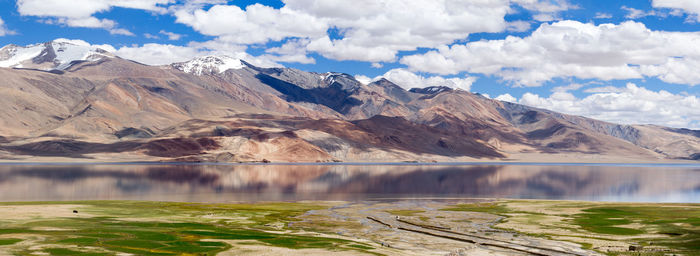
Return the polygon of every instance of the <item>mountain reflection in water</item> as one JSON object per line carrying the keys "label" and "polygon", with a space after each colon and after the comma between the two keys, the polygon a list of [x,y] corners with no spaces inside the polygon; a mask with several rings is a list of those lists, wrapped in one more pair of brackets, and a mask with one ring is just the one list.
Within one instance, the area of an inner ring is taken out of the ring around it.
{"label": "mountain reflection in water", "polygon": [[117,199],[191,201],[213,201],[304,200],[352,200],[376,198],[440,197],[477,197],[599,200],[609,201],[700,202],[700,168],[676,167],[572,166],[500,165],[467,166],[411,165],[81,165],[73,166],[51,165],[0,165],[0,201],[46,200],[92,200]]}

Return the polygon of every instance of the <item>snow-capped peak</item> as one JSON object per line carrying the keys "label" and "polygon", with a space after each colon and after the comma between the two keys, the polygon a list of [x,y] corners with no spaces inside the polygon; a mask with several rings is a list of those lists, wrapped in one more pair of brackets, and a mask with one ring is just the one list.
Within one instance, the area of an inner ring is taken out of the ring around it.
{"label": "snow-capped peak", "polygon": [[107,57],[114,57],[105,48],[109,49],[111,47],[103,46],[95,46],[81,40],[71,40],[62,38],[49,42],[24,46],[10,45],[0,48],[0,67],[23,68],[29,68],[45,70],[65,70],[77,62],[86,61],[95,61]]}
{"label": "snow-capped peak", "polygon": [[207,56],[198,57],[192,60],[186,62],[176,63],[172,64],[172,68],[173,67],[184,72],[193,74],[197,75],[212,74],[222,73],[230,69],[241,69],[245,67],[245,64],[239,59],[234,58],[227,56],[215,56],[211,55]]}

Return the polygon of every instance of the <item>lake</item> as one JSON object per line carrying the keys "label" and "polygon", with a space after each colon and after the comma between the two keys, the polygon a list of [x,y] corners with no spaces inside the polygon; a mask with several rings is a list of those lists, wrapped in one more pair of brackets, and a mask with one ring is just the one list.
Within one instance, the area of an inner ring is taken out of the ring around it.
{"label": "lake", "polygon": [[436,164],[423,165],[403,164],[380,165],[352,164],[322,165],[270,164],[266,165],[148,164],[19,164],[0,164],[0,201],[109,200],[152,200],[208,202],[302,200],[349,200],[415,198],[507,198],[530,199],[564,199],[598,201],[649,202],[677,202],[700,203],[700,165],[691,165],[523,164]]}

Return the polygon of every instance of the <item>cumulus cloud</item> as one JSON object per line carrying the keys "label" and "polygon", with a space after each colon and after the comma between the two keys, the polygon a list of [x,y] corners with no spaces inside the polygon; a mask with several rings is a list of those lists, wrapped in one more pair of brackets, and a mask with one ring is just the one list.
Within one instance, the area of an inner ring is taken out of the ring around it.
{"label": "cumulus cloud", "polygon": [[[513,11],[513,6],[520,6],[538,15],[556,15],[562,11],[577,7],[564,0],[490,0],[468,1],[446,0],[387,0],[379,1],[371,0],[351,1],[329,0],[284,0],[284,6],[278,9],[260,4],[254,4],[242,8],[222,0],[196,0],[183,2],[171,0],[56,0],[19,0],[17,6],[21,15],[42,17],[45,21],[75,27],[104,28],[113,34],[134,35],[121,27],[113,20],[96,18],[94,14],[108,11],[115,7],[140,9],[158,13],[169,13],[175,16],[177,22],[191,27],[201,34],[215,37],[215,43],[243,45],[262,44],[269,42],[284,42],[290,39],[298,39],[307,52],[314,52],[333,60],[357,60],[375,63],[395,62],[400,51],[414,51],[419,48],[432,48],[466,39],[471,33],[512,31],[523,32],[530,29],[530,23],[526,21],[505,22],[504,16]],[[293,54],[269,55],[282,61],[312,63],[308,55]],[[179,40],[180,35],[162,30],[159,34],[173,40]],[[147,34],[148,38],[161,38],[158,34]]]}
{"label": "cumulus cloud", "polygon": [[520,6],[534,13],[538,17],[543,15],[556,16],[563,11],[578,7],[565,0],[491,0],[469,1],[445,0],[385,0],[381,1],[371,0],[348,1],[334,0],[284,0],[284,6],[278,9],[259,4],[250,5],[244,8],[227,4],[223,1],[214,1],[213,7],[211,1],[197,1],[169,7],[178,22],[189,26],[202,34],[217,37],[217,40],[240,44],[260,44],[272,41],[277,42],[293,38],[305,40],[307,51],[318,53],[327,58],[338,60],[357,60],[375,63],[396,61],[398,53],[402,51],[412,51],[422,47],[431,48],[466,39],[471,33],[512,31],[523,32],[530,29],[530,23],[526,21],[505,22],[504,16],[513,11],[513,6]]}
{"label": "cumulus cloud", "polygon": [[674,127],[684,127],[699,128],[700,123],[696,120],[700,120],[700,97],[681,94],[674,94],[663,90],[657,91],[652,91],[629,82],[625,87],[618,88],[612,87],[586,91],[593,93],[581,99],[568,92],[556,92],[548,97],[543,97],[530,93],[525,93],[517,103],[535,107],[548,109],[568,114],[579,115],[610,122],[630,124],[653,124]]}
{"label": "cumulus cloud", "polygon": [[[320,38],[312,41],[308,48],[329,58],[341,60],[357,60],[375,62],[394,62],[399,51],[411,51],[421,47],[430,48],[467,38],[470,33],[485,32],[501,32],[508,26],[503,18],[509,10],[509,4],[505,1],[459,1],[443,0],[403,1],[399,0],[381,1],[366,0],[361,3],[342,1],[305,0],[287,1],[289,8],[303,9],[312,6],[308,11],[327,20],[331,24],[341,30],[343,39]],[[343,10],[339,16],[330,7],[341,4],[336,10]],[[358,4],[365,6],[360,13],[353,6]]]}
{"label": "cumulus cloud", "polygon": [[96,13],[107,11],[113,7],[119,7],[146,10],[163,13],[167,10],[162,5],[174,2],[171,0],[17,0],[17,10],[23,15],[49,17],[86,18]]}
{"label": "cumulus cloud", "polygon": [[94,14],[107,11],[114,7],[137,9],[145,10],[160,13],[164,13],[168,10],[162,6],[174,1],[172,0],[17,0],[17,9],[21,16],[34,16],[46,18],[45,22],[65,25],[73,27],[101,28],[107,30],[112,34],[125,35],[134,35],[129,31],[122,28],[117,28],[117,22],[107,19],[99,19],[93,16]]}
{"label": "cumulus cloud", "polygon": [[[185,24],[206,35],[216,36],[221,40],[242,44],[265,43],[269,41],[280,41],[289,37],[308,39],[307,50],[317,52],[328,58],[339,60],[358,60],[374,62],[394,62],[398,52],[414,50],[420,47],[433,47],[466,38],[470,33],[481,32],[501,32],[507,27],[504,17],[511,8],[508,0],[477,1],[431,0],[406,1],[398,0],[375,1],[371,0],[354,1],[318,0],[285,0],[285,6],[279,9],[257,4],[242,9],[236,6],[224,5],[215,5],[206,10],[202,4],[199,9],[189,6],[173,7],[177,22]],[[329,28],[339,32],[340,38],[328,35]],[[517,24],[516,28],[522,29],[523,24]]]}
{"label": "cumulus cloud", "polygon": [[700,49],[695,46],[700,45],[700,32],[676,32],[652,31],[642,23],[630,21],[619,24],[604,24],[596,25],[567,20],[548,24],[543,24],[529,36],[523,38],[510,36],[502,40],[486,40],[440,47],[424,54],[406,56],[401,59],[401,63],[407,65],[411,71],[420,71],[446,75],[459,73],[464,71],[498,76],[517,85],[530,86],[538,86],[555,78],[577,77],[583,79],[600,79],[605,80],[642,78],[646,76],[658,78],[666,82],[694,85],[700,84],[700,74],[694,71],[700,66]]}
{"label": "cumulus cloud", "polygon": [[507,93],[505,94],[500,95],[495,98],[497,100],[508,102],[517,103],[517,99],[511,95]]}
{"label": "cumulus cloud", "polygon": [[308,44],[308,40],[302,39],[293,39],[288,41],[280,47],[275,47],[266,49],[267,55],[266,53],[265,57],[277,62],[293,62],[307,64],[311,64],[315,63],[315,60],[307,55],[306,45]]}
{"label": "cumulus cloud", "polygon": [[231,45],[226,46],[210,48],[213,44],[203,43],[191,43],[186,46],[180,46],[168,44],[162,44],[150,43],[139,46],[138,45],[130,46],[125,46],[118,49],[112,48],[110,51],[123,58],[136,61],[148,65],[165,65],[177,62],[182,62],[190,60],[196,57],[208,55],[223,55],[244,60],[254,65],[261,67],[282,67],[274,60],[265,55],[259,56],[252,56],[245,52],[245,47],[241,47],[237,48]]}
{"label": "cumulus cloud", "polygon": [[212,36],[218,36],[221,40],[241,44],[265,43],[269,41],[279,41],[288,37],[319,37],[325,35],[328,25],[314,16],[288,8],[277,9],[259,4],[254,4],[243,9],[233,5],[215,5],[207,10],[182,8],[174,11],[176,22],[188,25],[202,34]]}
{"label": "cumulus cloud", "polygon": [[366,85],[367,84],[371,83],[373,79],[367,76],[363,75],[355,75],[354,78],[358,81]]}
{"label": "cumulus cloud", "polygon": [[469,76],[462,78],[455,77],[453,78],[446,78],[439,76],[435,76],[425,77],[401,68],[397,68],[388,71],[384,74],[371,79],[368,77],[362,75],[354,76],[357,80],[366,84],[372,81],[376,81],[382,78],[384,78],[394,83],[407,90],[413,88],[423,88],[433,86],[442,86],[469,91],[471,86],[478,78]]}
{"label": "cumulus cloud", "polygon": [[682,11],[689,14],[689,18],[697,22],[700,22],[700,1],[692,0],[653,0],[651,5],[655,8],[669,8]]}
{"label": "cumulus cloud", "polygon": [[156,44],[153,43],[149,44],[145,44],[141,46],[129,46],[120,48],[113,53],[123,58],[136,61],[142,63],[152,65],[163,65],[178,62],[186,61],[198,56],[205,55],[207,54],[193,47],[180,46],[163,44]]}

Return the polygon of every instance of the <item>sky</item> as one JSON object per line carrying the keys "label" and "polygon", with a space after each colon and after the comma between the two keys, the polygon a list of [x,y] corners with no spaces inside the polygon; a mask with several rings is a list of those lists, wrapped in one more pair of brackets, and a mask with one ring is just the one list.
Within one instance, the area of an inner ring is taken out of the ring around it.
{"label": "sky", "polygon": [[59,38],[78,39],[94,45],[101,45],[121,57],[152,65],[162,65],[206,55],[226,55],[245,60],[259,66],[281,66],[316,72],[341,72],[350,74],[365,83],[384,77],[405,88],[433,86],[446,86],[481,94],[487,97],[623,124],[652,124],[681,128],[700,129],[700,82],[700,1],[694,0],[468,0],[319,0],[237,1],[203,0],[184,1],[166,0],[0,0],[0,45],[14,44],[25,45],[46,42]]}

